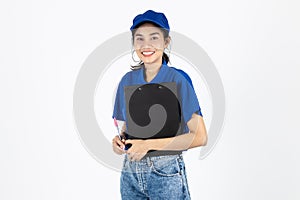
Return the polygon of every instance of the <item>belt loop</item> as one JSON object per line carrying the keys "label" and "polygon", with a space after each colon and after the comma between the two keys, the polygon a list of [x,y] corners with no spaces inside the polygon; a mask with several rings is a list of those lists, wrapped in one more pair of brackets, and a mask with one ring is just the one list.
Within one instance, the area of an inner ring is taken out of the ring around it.
{"label": "belt loop", "polygon": [[179,157],[180,161],[183,161],[183,155],[181,154],[179,154]]}
{"label": "belt loop", "polygon": [[150,157],[145,158],[147,159],[147,163],[148,167],[151,167],[151,161]]}

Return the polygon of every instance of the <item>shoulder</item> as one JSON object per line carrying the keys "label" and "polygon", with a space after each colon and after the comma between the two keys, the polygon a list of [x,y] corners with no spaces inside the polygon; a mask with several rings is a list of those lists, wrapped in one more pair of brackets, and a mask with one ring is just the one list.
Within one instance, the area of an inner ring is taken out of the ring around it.
{"label": "shoulder", "polygon": [[173,67],[169,67],[169,71],[174,74],[175,78],[179,81],[182,82],[186,82],[188,83],[193,87],[192,81],[189,75],[183,70],[172,66]]}
{"label": "shoulder", "polygon": [[139,70],[135,70],[127,72],[121,79],[120,84],[122,84],[126,85],[131,83],[132,81],[137,80],[140,73],[140,70],[142,69],[137,69]]}

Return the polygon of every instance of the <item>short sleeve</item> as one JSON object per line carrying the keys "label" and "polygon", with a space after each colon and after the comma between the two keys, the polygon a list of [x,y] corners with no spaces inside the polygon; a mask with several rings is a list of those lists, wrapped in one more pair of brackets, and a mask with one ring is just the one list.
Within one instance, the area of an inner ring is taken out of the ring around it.
{"label": "short sleeve", "polygon": [[114,105],[113,115],[112,117],[117,119],[118,120],[125,121],[125,114],[126,112],[125,107],[124,88],[123,90],[124,86],[123,81],[121,80],[118,86],[118,88],[116,94]]}
{"label": "short sleeve", "polygon": [[194,112],[200,115],[201,116],[203,116],[201,110],[196,93],[195,93],[192,82],[188,75],[184,72],[185,76],[184,74],[182,81],[179,84],[179,96],[181,103],[181,107],[184,124],[186,125],[187,123],[191,118]]}

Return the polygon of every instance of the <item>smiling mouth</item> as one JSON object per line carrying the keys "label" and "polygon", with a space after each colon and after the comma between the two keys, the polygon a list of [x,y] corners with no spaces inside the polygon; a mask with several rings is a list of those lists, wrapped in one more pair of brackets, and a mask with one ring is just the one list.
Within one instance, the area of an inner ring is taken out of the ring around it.
{"label": "smiling mouth", "polygon": [[142,54],[143,56],[148,57],[154,54],[156,52],[154,51],[146,51],[142,52]]}

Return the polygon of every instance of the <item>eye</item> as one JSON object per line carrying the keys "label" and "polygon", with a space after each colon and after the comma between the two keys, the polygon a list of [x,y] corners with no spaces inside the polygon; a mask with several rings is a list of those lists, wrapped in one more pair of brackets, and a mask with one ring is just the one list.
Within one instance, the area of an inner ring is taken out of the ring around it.
{"label": "eye", "polygon": [[159,38],[160,37],[154,36],[150,39],[153,40],[158,40]]}
{"label": "eye", "polygon": [[137,37],[136,40],[138,41],[142,41],[145,40],[141,37]]}

